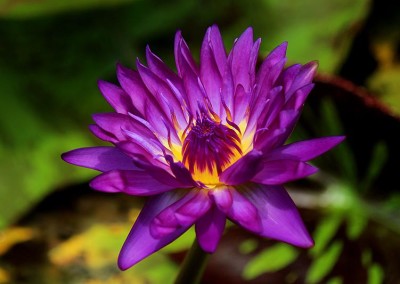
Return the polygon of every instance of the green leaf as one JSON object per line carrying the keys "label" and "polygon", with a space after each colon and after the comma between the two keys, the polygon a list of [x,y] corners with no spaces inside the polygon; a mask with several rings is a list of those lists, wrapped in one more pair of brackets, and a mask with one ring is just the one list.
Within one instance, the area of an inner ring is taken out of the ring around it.
{"label": "green leaf", "polygon": [[327,72],[334,72],[340,68],[341,64],[345,57],[354,32],[349,28],[365,17],[370,3],[366,0],[347,1],[345,0],[319,1],[309,0],[300,1],[280,0],[265,0],[263,1],[243,1],[243,5],[242,14],[245,14],[247,21],[243,21],[243,25],[250,25],[254,27],[256,32],[260,32],[267,48],[261,50],[270,50],[275,46],[285,41],[289,42],[288,54],[289,62],[306,62],[314,60],[319,60],[320,70]]}
{"label": "green leaf", "polygon": [[238,249],[241,254],[248,254],[254,251],[258,246],[258,241],[254,239],[247,239],[240,244]]}
{"label": "green leaf", "polygon": [[327,281],[327,284],[341,284],[343,283],[343,279],[339,277],[335,277],[330,279]]}
{"label": "green leaf", "polygon": [[314,233],[313,232],[313,237],[315,242],[315,246],[308,252],[314,257],[319,257],[325,248],[335,235],[341,223],[343,218],[341,214],[336,213],[332,213],[325,218],[324,217],[318,225]]}
{"label": "green leaf", "polygon": [[369,189],[382,170],[388,157],[388,151],[387,146],[384,142],[380,142],[375,145],[366,175],[361,185],[361,190],[366,191]]}
{"label": "green leaf", "polygon": [[4,3],[0,3],[0,17],[9,18],[23,18],[36,17],[45,15],[78,10],[101,7],[106,7],[118,5],[125,3],[131,2],[134,0],[64,0],[60,0],[56,1],[50,0],[43,0],[39,2],[34,2],[27,0],[23,0],[10,4]]}
{"label": "green leaf", "polygon": [[291,263],[297,258],[299,253],[298,250],[291,246],[284,244],[277,244],[273,246],[266,249],[261,252],[256,256],[250,260],[244,268],[242,275],[244,279],[249,280],[253,279],[264,273],[277,271],[285,267]]}
{"label": "green leaf", "polygon": [[375,263],[368,269],[368,284],[379,284],[384,283],[384,272],[381,266],[380,265]]}
{"label": "green leaf", "polygon": [[350,210],[348,215],[346,219],[347,225],[346,229],[347,237],[351,240],[355,240],[359,237],[366,227],[368,223],[368,217],[359,210]]}
{"label": "green leaf", "polygon": [[311,284],[314,283],[319,283],[332,269],[339,258],[340,254],[342,251],[343,245],[341,241],[335,241],[326,251],[313,261],[307,273],[306,282]]}

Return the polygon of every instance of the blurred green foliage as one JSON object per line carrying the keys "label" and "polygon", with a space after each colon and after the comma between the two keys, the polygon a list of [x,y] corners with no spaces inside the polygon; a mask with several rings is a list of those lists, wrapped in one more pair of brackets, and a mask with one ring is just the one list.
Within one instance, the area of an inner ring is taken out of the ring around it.
{"label": "blurred green foliage", "polygon": [[[94,173],[68,166],[60,161],[59,154],[70,149],[96,144],[86,129],[90,121],[90,113],[109,110],[96,87],[96,80],[100,78],[115,81],[114,66],[118,60],[132,67],[135,56],[144,57],[144,46],[148,43],[172,65],[173,33],[181,28],[193,50],[197,54],[205,28],[214,23],[219,23],[228,47],[246,26],[253,25],[256,36],[261,36],[264,41],[262,49],[265,53],[284,40],[290,41],[288,55],[290,60],[304,62],[319,58],[321,70],[334,71],[342,60],[351,36],[350,27],[364,17],[367,7],[365,0],[349,2],[342,0],[323,2],[309,0],[305,2],[275,1],[205,1],[130,1],[88,0],[83,1],[1,1],[0,6],[0,34],[2,41],[0,48],[0,92],[3,102],[0,106],[0,167],[2,171],[0,178],[0,198],[8,200],[7,205],[0,209],[0,227],[5,226],[50,191],[69,183],[85,180]],[[196,25],[190,19],[197,19]]]}
{"label": "blurred green foliage", "polygon": [[[133,68],[136,57],[143,58],[146,43],[172,67],[173,36],[176,30],[181,29],[194,54],[198,54],[201,41],[206,27],[214,23],[218,23],[229,50],[234,39],[248,26],[253,26],[255,35],[263,39],[261,50],[263,56],[282,41],[289,41],[288,56],[290,63],[319,60],[321,71],[333,74],[341,67],[359,24],[364,20],[369,6],[367,0],[348,1],[344,0],[321,1],[311,0],[300,1],[276,0],[238,1],[186,0],[162,1],[127,0],[41,1],[4,1],[0,2],[0,97],[0,200],[5,201],[0,209],[0,229],[13,223],[48,193],[72,184],[84,182],[97,173],[68,165],[61,161],[60,154],[71,149],[99,144],[89,133],[90,114],[110,110],[97,89],[96,82],[99,78],[116,82],[115,63],[120,62]],[[383,211],[379,206],[364,204],[360,196],[365,193],[379,174],[389,152],[383,142],[376,145],[366,176],[360,180],[350,148],[345,143],[339,147],[333,157],[334,164],[341,170],[338,182],[324,185],[329,201],[324,217],[316,224],[313,234],[317,246],[308,254],[311,260],[306,278],[309,283],[316,283],[328,278],[329,283],[341,283],[341,277],[328,277],[343,249],[343,241],[335,237],[341,225],[345,222],[347,239],[358,240],[371,218],[383,224],[388,224],[398,232],[400,225],[389,218],[400,202],[398,197],[392,198]],[[156,283],[176,271],[176,264],[167,260],[166,255],[184,250],[191,244],[195,233],[191,230],[183,237],[136,267],[131,272],[139,283]],[[299,256],[299,251],[284,244],[277,244],[259,252],[246,264],[242,274],[245,279],[254,279],[265,273],[276,272],[295,262]],[[331,135],[343,133],[341,122],[331,102],[327,100],[322,106],[324,117],[313,117],[312,112],[307,112],[320,135]],[[125,234],[117,236],[112,242],[107,242],[115,235],[100,227],[86,232],[86,237],[96,243],[93,250],[117,253]],[[380,89],[389,84],[391,94],[398,93],[394,77],[384,75],[398,69],[396,64],[380,70],[369,82],[370,87]],[[365,252],[364,265],[368,271],[368,283],[383,283],[383,268]],[[238,248],[245,255],[252,254],[258,247],[257,240],[248,240]],[[386,101],[400,101],[392,95]]]}

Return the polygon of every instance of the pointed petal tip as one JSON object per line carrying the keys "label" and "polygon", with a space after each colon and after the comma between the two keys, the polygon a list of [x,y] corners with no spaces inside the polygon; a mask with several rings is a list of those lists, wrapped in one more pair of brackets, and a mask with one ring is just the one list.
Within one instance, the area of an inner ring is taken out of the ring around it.
{"label": "pointed petal tip", "polygon": [[140,261],[140,260],[133,262],[128,259],[127,258],[123,252],[121,251],[119,255],[117,265],[118,263],[118,268],[122,271],[124,271],[130,268],[134,265]]}

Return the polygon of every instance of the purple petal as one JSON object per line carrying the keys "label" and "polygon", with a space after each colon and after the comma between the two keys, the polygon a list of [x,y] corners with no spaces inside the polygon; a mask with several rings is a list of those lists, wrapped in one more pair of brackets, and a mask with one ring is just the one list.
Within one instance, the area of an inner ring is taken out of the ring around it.
{"label": "purple petal", "polygon": [[303,106],[306,99],[313,88],[314,86],[314,84],[308,84],[298,89],[290,98],[286,104],[284,108],[285,109],[293,109],[299,111]]}
{"label": "purple petal", "polygon": [[212,51],[220,74],[223,75],[225,70],[225,68],[227,61],[227,57],[225,49],[223,42],[222,37],[218,28],[215,24],[209,28],[209,44]]}
{"label": "purple petal", "polygon": [[179,181],[183,184],[187,185],[191,185],[195,187],[199,186],[196,181],[195,182],[190,172],[185,166],[182,162],[174,162],[172,157],[169,154],[165,157],[169,164],[170,168],[172,172]]}
{"label": "purple petal", "polygon": [[243,33],[235,43],[233,47],[231,52],[228,57],[228,61],[230,64],[235,86],[241,84],[246,91],[250,91],[252,87],[250,75],[250,64],[251,56],[253,45],[253,30],[249,27]]}
{"label": "purple petal", "polygon": [[192,115],[196,114],[199,104],[205,108],[205,101],[207,97],[205,92],[206,92],[198,74],[197,71],[194,71],[190,64],[181,52],[178,52],[179,59],[180,65],[180,69],[182,72],[181,76],[186,96],[186,100],[191,111]]}
{"label": "purple petal", "polygon": [[129,116],[123,114],[115,113],[98,113],[91,115],[96,124],[107,133],[111,134],[115,137],[117,141],[122,141],[126,140],[126,136],[121,129],[132,129]]}
{"label": "purple petal", "polygon": [[332,137],[325,137],[309,140],[297,142],[283,146],[274,150],[268,157],[268,161],[269,160],[294,159],[305,162],[315,158],[319,156],[328,151],[343,141],[346,138],[343,136],[336,136]]}
{"label": "purple petal", "polygon": [[192,189],[183,197],[163,210],[156,216],[151,224],[150,230],[152,235],[157,238],[161,238],[168,234],[169,234],[182,227],[187,227],[193,224],[208,211],[211,205],[210,199],[204,191],[196,189]]}
{"label": "purple petal", "polygon": [[265,153],[268,153],[270,150],[280,146],[285,142],[291,133],[299,117],[300,113],[294,110],[282,110],[278,115],[274,122],[271,123],[268,128],[263,129],[257,132],[254,141],[254,148],[260,150]]}
{"label": "purple petal", "polygon": [[[172,113],[174,113],[180,123],[182,128],[186,127],[184,115],[183,115],[181,103],[172,91],[171,91],[166,82],[161,79],[156,75],[148,68],[143,65],[138,61],[137,64],[137,68],[140,76],[147,88],[157,101],[165,116],[170,118]],[[170,126],[172,133],[176,135],[172,122],[168,119],[168,125]]]}
{"label": "purple petal", "polygon": [[212,206],[210,210],[196,222],[195,230],[197,239],[201,248],[207,253],[211,253],[215,252],[215,251],[224,231],[226,221],[226,217],[216,206]]}
{"label": "purple petal", "polygon": [[258,81],[262,81],[265,76],[270,72],[270,68],[271,68],[279,62],[280,62],[285,58],[288,44],[287,42],[284,42],[278,46],[273,50],[272,50],[262,63],[260,68],[258,72]]}
{"label": "purple petal", "polygon": [[117,113],[127,114],[129,112],[138,114],[138,112],[134,106],[132,104],[129,97],[128,96],[121,88],[115,85],[105,81],[99,80],[98,82],[98,86],[102,94],[109,104],[114,108]]}
{"label": "purple petal", "polygon": [[192,71],[193,72],[197,74],[197,67],[195,62],[191,54],[188,46],[182,36],[181,31],[178,31],[175,36],[175,40],[174,49],[176,65],[178,72],[179,76],[181,77],[183,76],[185,72],[182,68],[183,61],[185,61]]}
{"label": "purple petal", "polygon": [[232,204],[231,208],[227,213],[227,217],[241,226],[246,229],[256,233],[260,232],[261,228],[261,223],[259,213],[256,207],[245,197],[235,189],[231,189],[232,200]]}
{"label": "purple petal", "polygon": [[216,187],[218,188],[210,189],[209,191],[209,195],[212,199],[219,210],[225,213],[228,213],[232,207],[233,199],[230,187]]}
{"label": "purple petal", "polygon": [[252,150],[229,167],[220,175],[220,180],[226,184],[231,185],[236,185],[241,184],[251,179],[260,169],[260,163],[263,157],[262,151]]}
{"label": "purple petal", "polygon": [[164,81],[169,80],[175,83],[179,82],[179,77],[163,62],[160,58],[153,53],[151,51],[148,45],[146,48],[146,59],[149,67],[151,71]]}
{"label": "purple petal", "polygon": [[233,122],[237,124],[239,124],[243,119],[244,118],[249,107],[250,94],[246,92],[243,86],[239,84],[236,88],[234,95],[233,112]]}
{"label": "purple petal", "polygon": [[287,95],[287,101],[293,93],[294,92],[300,88],[311,83],[314,77],[318,67],[318,63],[314,61],[315,62],[310,62],[303,66],[301,68],[297,74],[295,78],[292,78],[293,81],[291,85],[289,91],[288,89],[286,93]]}
{"label": "purple petal", "polygon": [[259,171],[251,180],[254,182],[271,185],[276,185],[304,178],[315,173],[318,169],[312,166],[300,161],[292,160],[276,160],[272,161],[264,161],[262,170]]}
{"label": "purple petal", "polygon": [[181,184],[175,180],[171,175],[169,179],[164,178],[163,181],[166,183],[161,182],[145,171],[139,170],[131,171],[133,170],[114,170],[102,174],[93,179],[90,183],[90,186],[94,189],[105,192],[123,192],[130,195],[141,196],[152,196],[181,186]]}
{"label": "purple petal", "polygon": [[181,227],[170,234],[160,238],[154,238],[150,232],[150,225],[155,217],[166,208],[178,200],[182,195],[182,191],[173,191],[164,193],[151,198],[147,201],[140,213],[122,248],[119,256],[118,263],[120,270],[126,270],[151,254],[157,251],[170,243],[186,231],[190,227]]}
{"label": "purple petal", "polygon": [[288,243],[297,246],[307,248],[312,247],[314,243],[306,229],[303,223],[295,205],[283,187],[278,186],[255,185],[247,188],[244,188],[243,193],[257,209],[261,218],[262,229],[259,235]]}
{"label": "purple petal", "polygon": [[133,162],[131,158],[122,152],[118,149],[114,147],[99,146],[101,147],[92,147],[76,149],[62,154],[62,159],[67,162],[75,165],[88,168],[97,170],[103,172],[114,170],[133,170],[137,169]]}
{"label": "purple petal", "polygon": [[206,192],[204,191],[199,191],[192,199],[182,206],[175,211],[175,216],[181,226],[186,226],[191,225],[202,216],[209,210],[211,206],[211,202]]}
{"label": "purple petal", "polygon": [[89,130],[98,138],[104,141],[110,142],[115,144],[116,143],[120,142],[119,141],[115,135],[104,130],[97,125],[96,124],[93,124],[89,125]]}
{"label": "purple petal", "polygon": [[143,84],[137,71],[131,70],[119,64],[117,66],[117,74],[118,80],[120,84],[126,93],[130,96],[132,103],[141,114],[145,113],[144,109],[145,103],[149,98],[149,94]]}
{"label": "purple petal", "polygon": [[[220,45],[222,45],[222,50],[223,48],[222,41],[219,35],[213,35],[218,38],[212,38],[213,31],[213,27],[210,27],[207,31],[202,44],[200,55],[200,77],[206,91],[207,95],[209,99],[214,112],[220,116],[221,106],[220,91],[222,87],[222,77],[224,73],[225,64],[222,66],[218,66],[216,55],[212,45],[213,43],[218,45],[217,49],[220,50],[221,49]],[[226,54],[225,56],[225,63],[226,61]]]}

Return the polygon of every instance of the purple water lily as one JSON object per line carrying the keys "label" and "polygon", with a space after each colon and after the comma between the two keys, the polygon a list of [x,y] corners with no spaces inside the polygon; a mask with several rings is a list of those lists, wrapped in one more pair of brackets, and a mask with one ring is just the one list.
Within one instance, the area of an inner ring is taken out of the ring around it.
{"label": "purple water lily", "polygon": [[254,42],[252,29],[248,28],[235,42],[230,53],[226,53],[219,30],[215,25],[207,29],[201,48],[200,65],[196,64],[180,32],[175,37],[175,56],[177,73],[173,72],[147,47],[146,51],[147,67],[137,61],[137,72],[118,65],[117,76],[121,87],[103,81],[99,82],[100,91],[116,112],[96,114],[92,117],[96,123],[89,128],[98,138],[113,143],[111,147],[93,147],[78,149],[63,154],[63,159],[72,164],[97,170],[103,172],[91,181],[90,186],[97,190],[107,192],[121,192],[132,195],[149,197],[124,244],[119,257],[119,268],[126,269],[170,243],[194,224],[198,242],[203,250],[211,253],[215,251],[223,233],[227,219],[258,235],[306,248],[313,246],[313,242],[305,227],[293,202],[281,184],[303,178],[315,173],[317,169],[306,162],[327,151],[342,141],[344,137],[326,137],[284,145],[299,117],[304,101],[313,87],[312,80],[318,66],[314,61],[303,66],[299,64],[285,68],[287,43],[282,44],[273,50],[256,70],[260,39]]}

